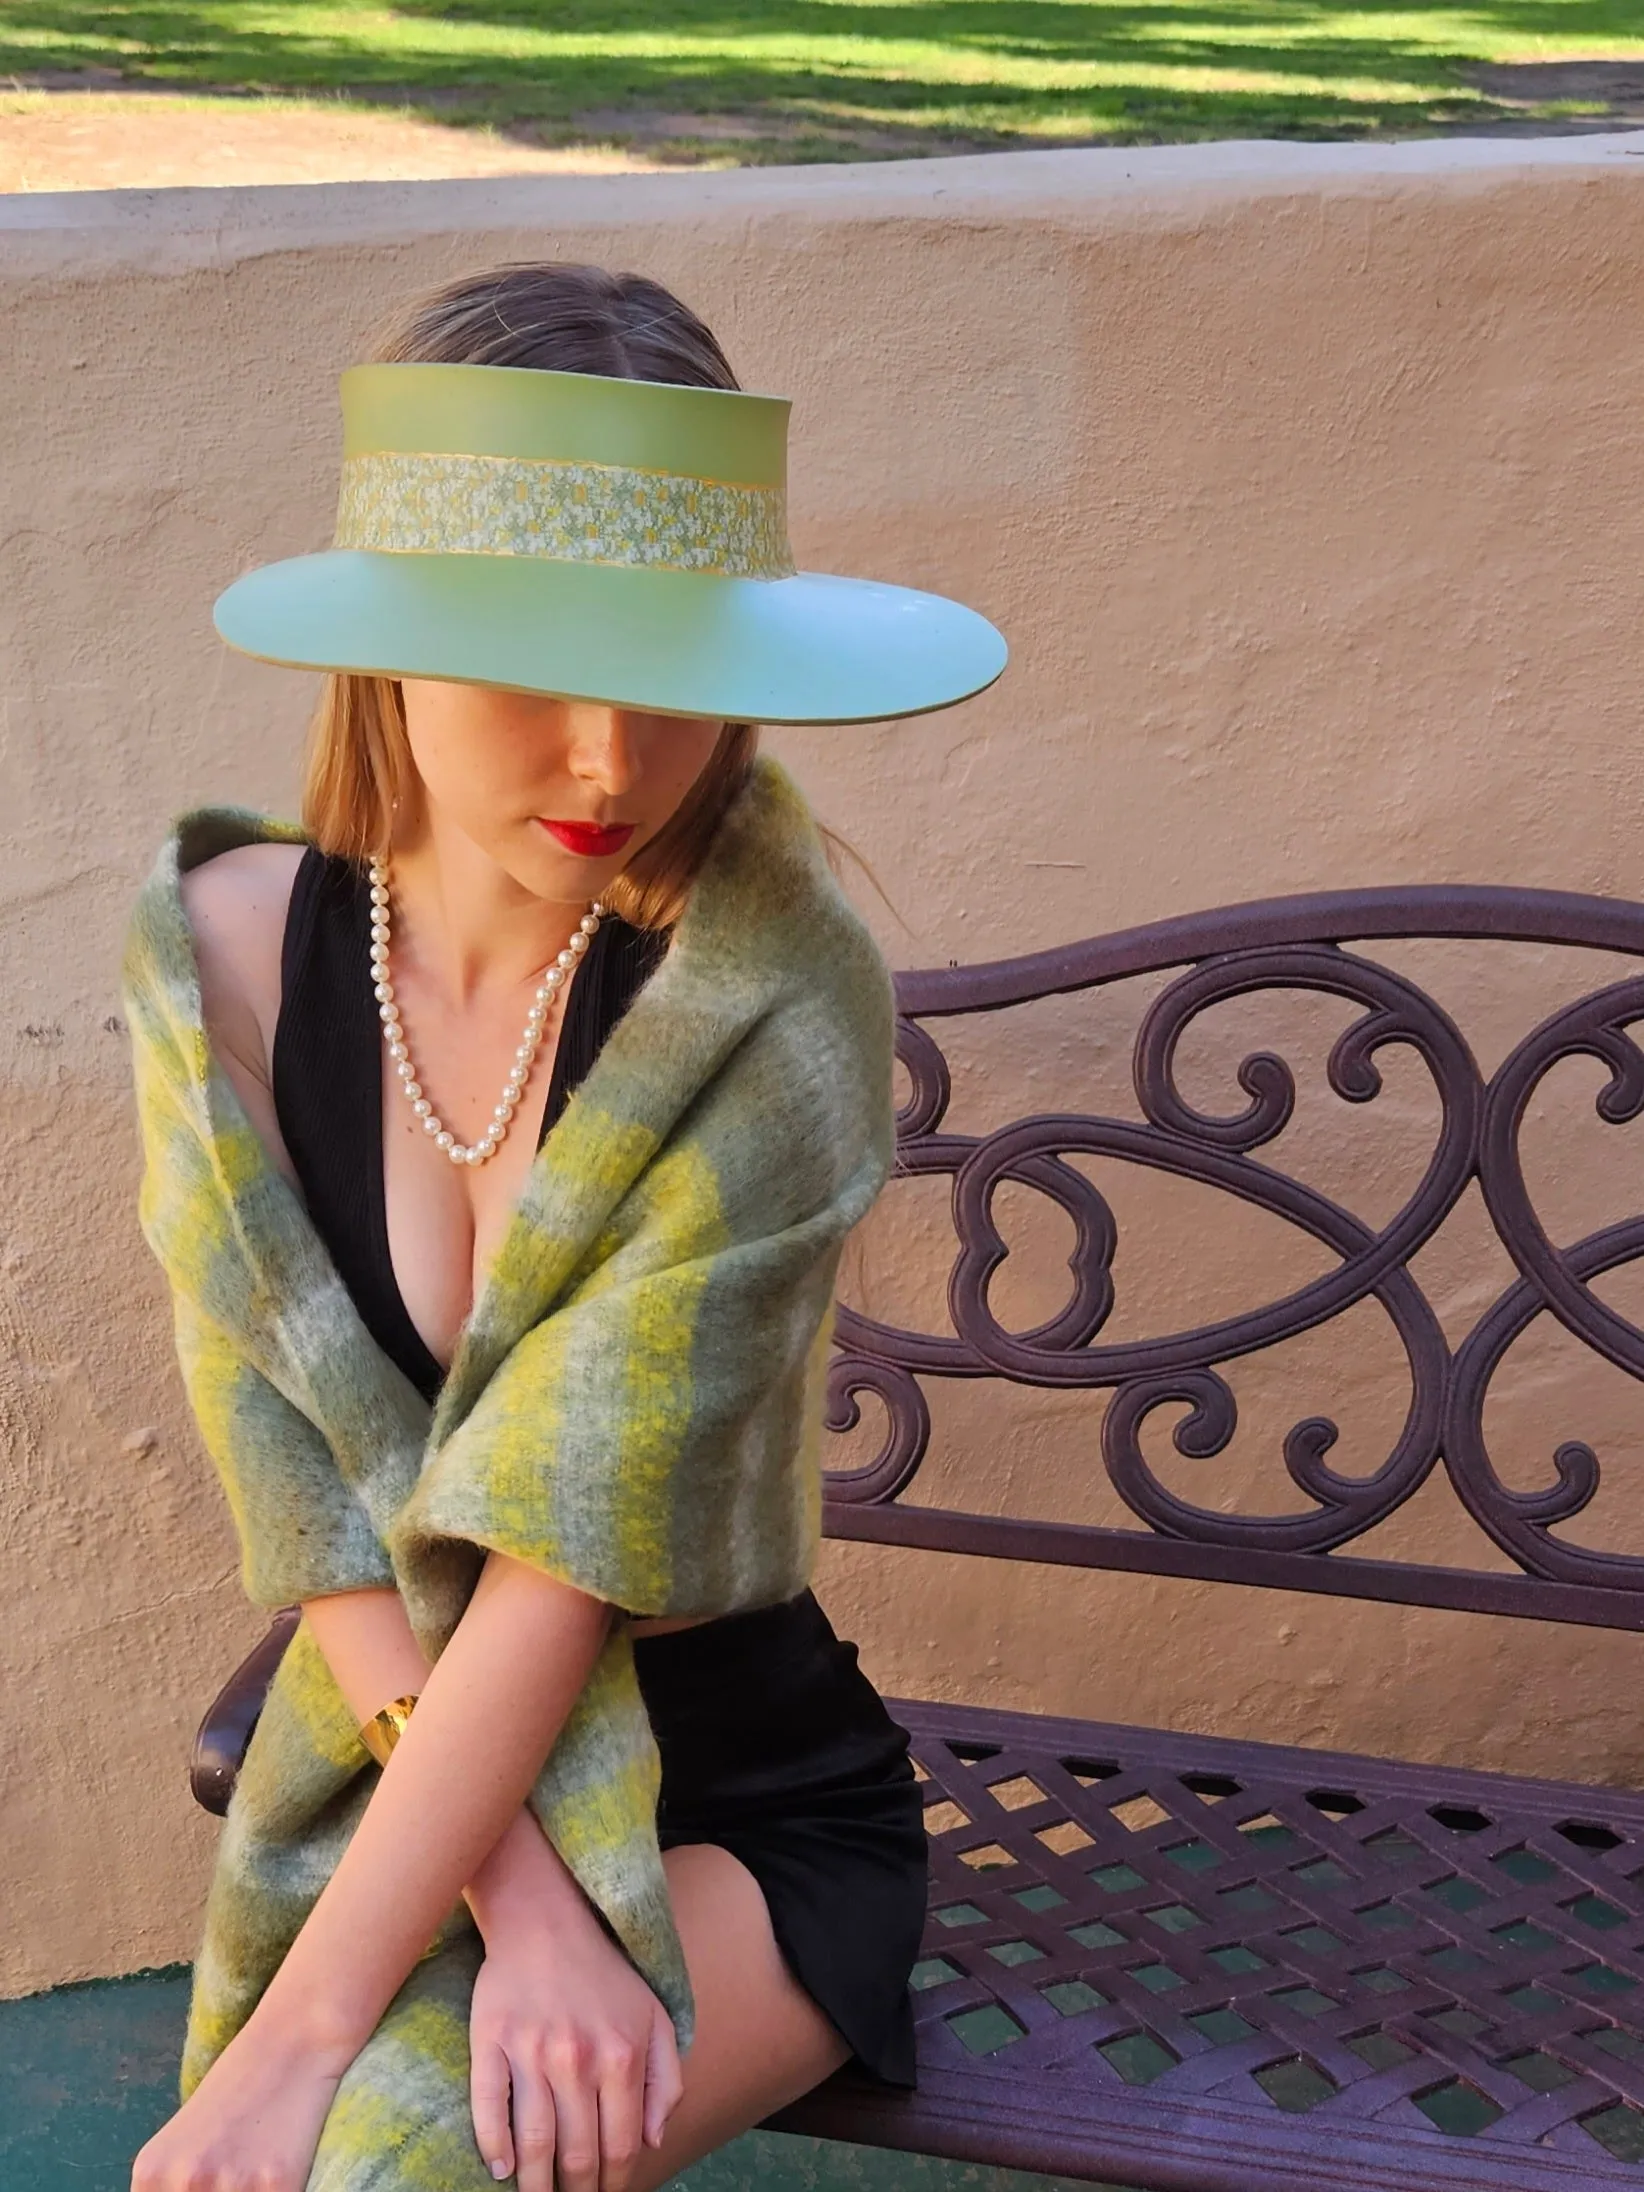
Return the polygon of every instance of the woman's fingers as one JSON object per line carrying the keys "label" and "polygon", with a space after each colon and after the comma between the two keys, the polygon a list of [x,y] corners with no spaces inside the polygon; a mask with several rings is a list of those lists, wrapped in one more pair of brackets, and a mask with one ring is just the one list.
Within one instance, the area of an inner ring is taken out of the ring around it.
{"label": "woman's fingers", "polygon": [[599,2192],[628,2192],[633,2167],[642,2149],[647,2055],[643,2047],[612,2034],[599,2062],[598,2118],[601,2170],[598,2182]]}
{"label": "woman's fingers", "polygon": [[645,2066],[642,2133],[645,2143],[652,2148],[660,2146],[667,2120],[683,2095],[683,2079],[672,2020],[658,2001],[652,2014]]}
{"label": "woman's fingers", "polygon": [[[548,2061],[556,2139],[553,2159],[556,2175],[552,2192],[600,2192],[600,2127],[596,2058],[592,2043],[577,2035],[550,2046]],[[522,2177],[521,2192],[539,2192],[536,2186],[526,2186]],[[551,2192],[546,2184],[539,2191]]]}
{"label": "woman's fingers", "polygon": [[510,2114],[510,2067],[506,2054],[498,2044],[475,2044],[472,2049],[470,2081],[471,2105],[475,2136],[479,2151],[493,2177],[501,2179],[514,2174],[515,2164]]}
{"label": "woman's fingers", "polygon": [[684,2088],[672,2025],[661,2004],[647,1990],[641,2002],[609,2005],[601,2016],[494,2019],[487,2003],[471,2022],[471,2106],[477,2149],[494,2176],[515,2178],[519,2192],[631,2192],[635,2169],[646,2147],[656,2147]]}
{"label": "woman's fingers", "polygon": [[512,2083],[513,2143],[518,2192],[555,2192],[555,2169],[558,2158],[559,2128],[557,2098],[540,2066],[530,2063],[514,2063]]}
{"label": "woman's fingers", "polygon": [[145,2166],[140,2159],[134,2164],[131,2182],[134,2192],[296,2192],[298,2179],[288,2171],[269,2167],[252,2155],[214,2156],[208,2153],[173,2165]]}

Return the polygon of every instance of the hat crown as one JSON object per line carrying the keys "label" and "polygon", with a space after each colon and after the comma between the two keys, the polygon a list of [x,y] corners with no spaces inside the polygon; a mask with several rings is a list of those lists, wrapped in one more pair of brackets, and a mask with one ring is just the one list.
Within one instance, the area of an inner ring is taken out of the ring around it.
{"label": "hat crown", "polygon": [[517,556],[765,581],[794,575],[785,506],[786,400],[528,368],[410,364],[357,368],[343,377],[345,445],[335,545],[380,553]]}
{"label": "hat crown", "polygon": [[592,464],[654,471],[721,484],[785,490],[790,400],[781,397],[545,369],[482,365],[405,363],[356,366],[341,375],[345,458],[381,453],[469,455]]}

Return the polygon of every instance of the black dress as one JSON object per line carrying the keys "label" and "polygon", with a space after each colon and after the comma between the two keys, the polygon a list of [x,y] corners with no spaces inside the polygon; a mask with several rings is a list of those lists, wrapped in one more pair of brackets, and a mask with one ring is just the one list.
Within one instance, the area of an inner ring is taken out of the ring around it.
{"label": "black dress", "polygon": [[[923,1928],[927,1861],[921,1799],[899,1728],[809,1590],[784,1603],[634,1640],[636,1668],[663,1762],[658,1827],[663,1848],[699,1841],[725,1846],[760,1882],[778,1945],[795,1977],[839,2029],[861,2067],[890,2085],[914,2083],[913,2034],[907,1984]],[[311,1216],[374,1341],[431,1402],[444,1374],[405,1309],[389,1256],[383,1169],[380,1028],[369,975],[369,886],[358,867],[308,849],[293,886],[282,949],[282,998],[271,1067],[276,1114]],[[545,1135],[666,946],[667,938],[606,915],[571,986],[540,1131]]]}

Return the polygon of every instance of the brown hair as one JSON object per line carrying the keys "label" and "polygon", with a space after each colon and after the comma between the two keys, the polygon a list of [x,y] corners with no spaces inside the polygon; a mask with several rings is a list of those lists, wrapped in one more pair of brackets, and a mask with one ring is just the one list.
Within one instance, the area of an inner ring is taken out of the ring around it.
{"label": "brown hair", "polygon": [[[689,307],[653,279],[576,264],[514,264],[454,281],[409,306],[372,352],[376,363],[463,363],[536,368],[731,390],[740,386],[715,336]],[[387,850],[393,807],[409,787],[412,770],[401,687],[395,678],[342,672],[327,675],[309,732],[304,758],[302,812],[305,826],[322,850],[362,861]],[[706,765],[673,816],[602,895],[615,912],[638,927],[665,927],[675,920],[717,826],[747,778],[757,747],[757,726],[728,721]]]}

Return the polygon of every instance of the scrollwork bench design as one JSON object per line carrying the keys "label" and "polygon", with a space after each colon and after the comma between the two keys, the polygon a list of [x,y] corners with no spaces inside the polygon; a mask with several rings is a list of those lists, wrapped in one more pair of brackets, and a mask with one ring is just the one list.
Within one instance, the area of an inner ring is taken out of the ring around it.
{"label": "scrollwork bench design", "polygon": [[[1644,1378],[1644,1333],[1590,1284],[1644,1253],[1644,1215],[1556,1246],[1527,1185],[1520,1130],[1555,1067],[1582,1057],[1604,1068],[1598,1119],[1619,1127],[1644,1113],[1644,965],[1544,1017],[1488,1076],[1444,1007],[1373,951],[1388,940],[1467,938],[1600,950],[1644,963],[1644,906],[1505,888],[1427,888],[1321,894],[1224,909],[1005,962],[900,976],[900,1172],[951,1178],[950,1334],[906,1331],[841,1306],[830,1383],[830,1428],[851,1433],[876,1409],[886,1426],[877,1455],[828,1474],[824,1526],[836,1538],[1639,1630],[1644,1624],[1644,1560],[1559,1534],[1598,1495],[1599,1456],[1572,1437],[1551,1456],[1551,1483],[1526,1492],[1499,1475],[1484,1432],[1490,1381],[1511,1345],[1543,1314],[1631,1378]],[[784,2129],[1172,2192],[1575,2192],[1644,2184],[1644,1793],[904,1699],[933,1829],[930,1922],[917,1984],[921,2073],[916,2094],[887,2094],[843,2074],[774,2120]],[[1176,1068],[1184,1033],[1214,1005],[1299,989],[1335,999],[1353,1015],[1329,1053],[1328,1087],[1346,1103],[1372,1103],[1390,1045],[1414,1051],[1430,1077],[1439,1121],[1423,1176],[1394,1217],[1376,1226],[1261,1158],[1292,1120],[1297,1081],[1281,1056],[1258,1049],[1237,1066],[1243,1106],[1213,1115],[1183,1095]],[[1239,1415],[1226,1367],[1370,1301],[1380,1304],[1408,1358],[1410,1404],[1386,1460],[1366,1475],[1331,1468],[1336,1425],[1312,1415],[1283,1440],[1294,1511],[1259,1517],[1196,1504],[1163,1482],[1147,1456],[1173,1412],[1176,1452],[1206,1462],[1230,1446]],[[1078,1157],[1116,1159],[1219,1190],[1298,1226],[1327,1250],[1328,1269],[1266,1306],[1168,1337],[1103,1342],[1114,1306],[1115,1217]],[[951,1130],[952,1074],[928,1024],[1142,977],[1160,980],[1133,1047],[1136,1118],[1046,1113],[976,1136]],[[1107,1477],[1135,1528],[932,1507],[909,1497],[932,1445],[931,1380],[986,1379],[1089,1392]],[[995,1317],[989,1290],[1007,1255],[994,1204],[1004,1182],[1048,1195],[1072,1220],[1071,1294],[1056,1314],[1021,1332]],[[1514,1274],[1460,1339],[1448,1335],[1411,1264],[1475,1183]],[[1469,1569],[1345,1552],[1425,1488],[1446,1485],[1504,1562]],[[195,1753],[195,1794],[220,1811],[291,1620],[284,1615],[207,1715]]]}

